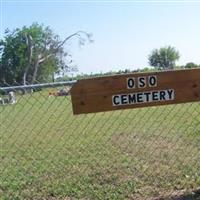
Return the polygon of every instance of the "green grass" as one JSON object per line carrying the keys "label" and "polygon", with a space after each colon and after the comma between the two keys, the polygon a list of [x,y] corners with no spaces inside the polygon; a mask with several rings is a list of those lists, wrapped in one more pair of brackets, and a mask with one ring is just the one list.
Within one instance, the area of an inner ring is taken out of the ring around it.
{"label": "green grass", "polygon": [[0,199],[4,200],[31,199],[47,199],[51,200],[60,199],[144,199],[148,197],[165,196],[177,191],[189,192],[200,186],[200,103],[194,103],[137,109],[73,116],[70,97],[56,97],[48,98],[46,91],[24,96],[18,96],[18,102],[14,105],[0,106],[0,167],[1,171],[0,184]]}

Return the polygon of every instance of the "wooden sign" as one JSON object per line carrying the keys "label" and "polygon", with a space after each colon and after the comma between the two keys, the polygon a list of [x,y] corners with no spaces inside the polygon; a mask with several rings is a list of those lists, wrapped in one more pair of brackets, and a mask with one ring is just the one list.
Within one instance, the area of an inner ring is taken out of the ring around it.
{"label": "wooden sign", "polygon": [[72,87],[71,92],[72,101],[73,109],[74,114],[89,113],[105,111],[117,110],[122,109],[143,107],[182,103],[200,101],[200,69],[190,69],[188,70],[182,70],[146,73],[138,73],[112,76],[80,80]]}

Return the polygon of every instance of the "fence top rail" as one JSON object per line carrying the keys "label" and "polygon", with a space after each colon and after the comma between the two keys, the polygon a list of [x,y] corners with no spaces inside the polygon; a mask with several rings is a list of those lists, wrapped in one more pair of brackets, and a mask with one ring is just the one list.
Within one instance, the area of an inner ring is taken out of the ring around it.
{"label": "fence top rail", "polygon": [[61,82],[47,83],[38,84],[26,85],[13,86],[7,87],[0,87],[0,91],[8,92],[11,91],[23,90],[30,89],[39,89],[51,87],[66,86],[71,86],[76,83],[76,80],[74,80],[72,81]]}

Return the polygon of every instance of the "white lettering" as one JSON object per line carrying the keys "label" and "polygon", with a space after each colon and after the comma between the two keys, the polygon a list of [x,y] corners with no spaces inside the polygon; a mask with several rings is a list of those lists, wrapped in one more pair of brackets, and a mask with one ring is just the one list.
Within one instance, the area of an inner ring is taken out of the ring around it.
{"label": "white lettering", "polygon": [[128,78],[127,81],[127,88],[130,89],[135,88],[136,84],[135,83],[135,78]]}
{"label": "white lettering", "polygon": [[133,89],[137,87],[138,88],[152,87],[156,87],[157,85],[157,76],[153,75],[149,75],[151,76],[136,77],[138,78],[132,77],[127,78],[127,89]]}
{"label": "white lettering", "polygon": [[146,77],[138,77],[138,87],[141,88],[145,88],[146,86]]}
{"label": "white lettering", "polygon": [[131,93],[127,94],[123,94],[113,95],[112,98],[112,102],[113,106],[128,105],[146,103],[156,102],[169,101],[174,100],[175,96],[174,91],[173,89],[169,89],[167,90],[151,91],[145,92]]}
{"label": "white lettering", "polygon": [[148,80],[149,87],[156,87],[157,85],[157,77],[155,76],[150,76],[149,75]]}

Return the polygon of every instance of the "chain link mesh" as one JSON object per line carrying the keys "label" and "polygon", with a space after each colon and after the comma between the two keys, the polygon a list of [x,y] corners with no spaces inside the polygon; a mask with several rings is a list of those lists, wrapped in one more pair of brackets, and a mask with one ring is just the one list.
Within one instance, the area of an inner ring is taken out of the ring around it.
{"label": "chain link mesh", "polygon": [[[46,199],[50,200],[61,199],[147,199],[161,199],[190,198],[199,199],[198,191],[200,184],[200,102],[144,108],[123,110],[112,112],[106,112],[73,116],[70,95],[60,96],[55,95],[60,88],[52,86],[38,91],[22,94],[16,91],[17,102],[13,105],[6,103],[0,105],[0,167],[1,171],[0,186],[0,199]],[[8,98],[2,95],[1,99]]]}

